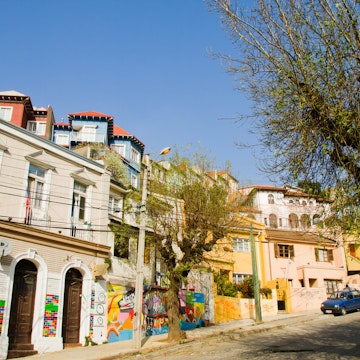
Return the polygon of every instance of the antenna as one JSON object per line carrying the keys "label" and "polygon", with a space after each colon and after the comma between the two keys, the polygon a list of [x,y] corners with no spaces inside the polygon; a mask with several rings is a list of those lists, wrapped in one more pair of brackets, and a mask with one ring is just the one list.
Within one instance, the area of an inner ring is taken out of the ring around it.
{"label": "antenna", "polygon": [[6,256],[10,254],[12,252],[12,248],[13,248],[12,244],[10,241],[10,240],[4,238],[0,238],[0,258],[1,260],[2,256]]}

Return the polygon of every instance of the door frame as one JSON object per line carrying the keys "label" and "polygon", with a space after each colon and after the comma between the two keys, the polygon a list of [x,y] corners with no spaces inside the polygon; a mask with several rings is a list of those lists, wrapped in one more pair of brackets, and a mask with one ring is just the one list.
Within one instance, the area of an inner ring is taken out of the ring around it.
{"label": "door frame", "polygon": [[[26,260],[32,262],[37,268],[37,281],[35,293],[35,298],[33,315],[33,319],[31,340],[31,344],[33,344],[35,350],[39,350],[41,342],[43,330],[43,326],[44,312],[41,310],[44,309],[47,279],[47,268],[46,264],[40,256],[39,257],[33,249],[29,249],[27,253],[20,254],[13,259],[9,267],[8,275],[10,280],[8,286],[8,295],[6,300],[3,324],[3,334],[6,334],[6,343],[8,344],[9,336],[8,338],[10,315],[13,292],[15,269],[18,263],[22,260]],[[0,336],[0,338],[5,340],[5,336]]]}
{"label": "door frame", "polygon": [[85,336],[89,336],[90,330],[91,299],[92,278],[92,274],[88,267],[79,259],[75,259],[75,260],[68,263],[64,267],[61,272],[61,281],[59,301],[59,315],[57,327],[57,336],[61,337],[62,341],[62,328],[64,316],[63,311],[64,310],[65,284],[66,274],[69,269],[74,268],[80,272],[83,276],[82,287],[80,323],[79,337],[79,341],[83,346],[85,343]]}

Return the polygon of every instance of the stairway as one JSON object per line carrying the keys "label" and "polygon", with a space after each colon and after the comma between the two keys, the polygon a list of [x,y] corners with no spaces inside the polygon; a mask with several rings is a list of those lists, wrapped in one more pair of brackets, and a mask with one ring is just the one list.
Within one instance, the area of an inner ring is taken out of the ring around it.
{"label": "stairway", "polygon": [[34,350],[34,346],[31,344],[12,344],[10,349],[8,351],[7,359],[12,359],[24,357],[34,355],[38,353],[38,351]]}

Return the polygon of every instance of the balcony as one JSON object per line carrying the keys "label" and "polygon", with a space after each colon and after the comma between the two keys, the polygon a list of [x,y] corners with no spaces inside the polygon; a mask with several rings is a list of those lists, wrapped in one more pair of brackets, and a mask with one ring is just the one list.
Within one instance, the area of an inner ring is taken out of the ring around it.
{"label": "balcony", "polygon": [[74,132],[70,133],[70,141],[72,142],[81,143],[79,142],[92,143],[105,143],[105,135],[103,134],[90,133],[78,132]]}

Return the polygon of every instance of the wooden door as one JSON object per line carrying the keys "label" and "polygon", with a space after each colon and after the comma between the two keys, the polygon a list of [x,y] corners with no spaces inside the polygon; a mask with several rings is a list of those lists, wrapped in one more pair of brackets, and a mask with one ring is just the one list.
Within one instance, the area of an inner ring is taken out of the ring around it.
{"label": "wooden door", "polygon": [[10,314],[9,329],[9,349],[10,349],[19,344],[31,344],[31,339],[33,320],[33,315],[35,299],[37,276],[37,268],[32,262],[25,260],[21,260],[17,265],[15,269],[12,298]]}
{"label": "wooden door", "polygon": [[80,272],[75,269],[71,269],[66,273],[63,316],[62,332],[63,340],[64,345],[69,344],[75,344],[79,343],[80,328],[81,306],[82,280],[82,276]]}

